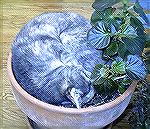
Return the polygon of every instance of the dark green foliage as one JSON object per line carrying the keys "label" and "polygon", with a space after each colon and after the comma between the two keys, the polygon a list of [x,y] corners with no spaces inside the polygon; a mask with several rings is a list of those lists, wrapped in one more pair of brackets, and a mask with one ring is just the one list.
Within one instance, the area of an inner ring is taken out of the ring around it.
{"label": "dark green foliage", "polygon": [[[123,58],[124,58],[131,54],[136,55],[134,54],[141,55],[142,53],[144,48],[145,38],[144,28],[142,22],[137,18],[136,17],[133,12],[135,11],[137,13],[148,23],[148,20],[143,10],[138,1],[138,0],[131,6],[129,6],[129,1],[127,0],[121,0],[122,5],[121,10],[119,10],[111,6],[113,5],[119,2],[120,2],[120,0],[95,0],[94,4],[93,2],[93,7],[95,10],[91,17],[91,23],[93,24],[93,28],[89,31],[88,35],[88,39],[89,43],[93,45],[96,49],[100,49],[104,50],[104,57],[112,57],[117,54]],[[115,47],[116,45],[116,49],[114,49]],[[116,44],[113,43],[115,42]]]}
{"label": "dark green foliage", "polygon": [[109,67],[108,67],[105,65],[97,64],[99,65],[96,65],[91,75],[91,79],[94,85],[99,85],[103,83],[104,83],[104,82],[109,75]]}
{"label": "dark green foliage", "polygon": [[[130,55],[126,58],[128,59],[122,60],[124,59],[117,57],[119,58],[114,59],[114,60],[111,64],[111,66],[105,65],[100,64],[96,65],[93,71],[91,76],[91,80],[93,84],[94,85],[98,85],[95,87],[102,87],[97,89],[99,90],[104,89],[103,91],[106,93],[108,93],[110,90],[113,91],[112,89],[118,90],[122,93],[124,92],[126,88],[125,87],[131,84],[131,80],[144,80],[144,77],[145,79],[147,72],[146,74],[146,69],[145,65],[141,59],[142,58],[134,55]],[[110,87],[111,87],[113,88],[109,88]],[[115,83],[115,87],[114,85]]]}
{"label": "dark green foliage", "polygon": [[[130,102],[132,106],[132,110],[129,120],[129,122],[131,129],[150,129],[150,81],[146,80],[145,82],[145,80],[141,82],[136,89],[136,90],[133,95],[131,102]],[[150,75],[150,49],[149,42],[147,42],[146,47],[147,49],[148,47],[148,50],[144,52],[144,60],[148,70],[148,71]]]}
{"label": "dark green foliage", "polygon": [[123,58],[124,58],[129,54],[131,53],[128,51],[127,52],[126,44],[121,42],[119,43],[118,44],[118,56],[122,57]]}
{"label": "dark green foliage", "polygon": [[132,112],[130,116],[129,121],[131,129],[150,129],[150,82],[145,82],[140,83],[136,89],[136,90],[133,95],[132,99],[130,103],[132,110]]}
{"label": "dark green foliage", "polygon": [[[93,71],[91,77],[91,81],[93,82],[93,86],[94,85],[96,90],[100,93],[104,92],[103,93],[105,94],[106,93],[109,95],[111,95],[114,91],[118,89],[119,84],[117,80],[116,82],[115,80],[117,76],[116,76],[117,74],[115,73],[121,74],[119,73],[118,72],[119,66],[116,65],[118,64],[113,63],[113,67],[110,67],[106,65],[102,65],[100,64],[96,65]],[[125,68],[125,65],[124,66]]]}
{"label": "dark green foliage", "polygon": [[106,49],[105,51],[104,49],[104,54],[107,56],[111,57],[115,55],[116,53],[117,55],[118,49],[118,43],[116,42],[114,42],[110,44]]}
{"label": "dark green foliage", "polygon": [[[116,85],[116,89],[123,93],[127,84],[126,82],[122,80],[128,77],[132,80],[143,80],[146,76],[146,69],[142,59],[141,58],[142,53],[144,49],[146,40],[145,40],[147,36],[145,36],[144,29],[142,22],[135,16],[135,11],[141,17],[148,23],[147,18],[142,8],[137,0],[134,4],[130,6],[129,0],[94,0],[93,7],[95,10],[91,17],[91,22],[93,26],[89,31],[87,37],[89,44],[93,45],[97,49],[101,49],[103,52],[103,57],[107,60],[112,62],[110,66],[102,65],[97,65],[94,69],[91,76],[92,81],[95,86],[107,93],[111,89],[108,85],[113,88],[113,83],[117,84]],[[149,58],[150,54],[148,52],[144,54],[146,55],[145,61],[148,68],[150,63]],[[120,10],[112,6],[115,4],[119,2],[121,2]],[[117,60],[116,57],[121,57],[123,60]],[[128,86],[131,82],[129,80]]]}
{"label": "dark green foliage", "polygon": [[137,18],[133,16],[131,16],[130,19],[130,25],[134,27],[136,29],[137,33],[137,35],[141,36],[142,35],[143,37],[144,33],[144,28],[142,22]]}
{"label": "dark green foliage", "polygon": [[115,74],[125,74],[125,68],[126,70],[125,66],[125,62],[122,60],[120,61],[114,61],[112,64],[112,72]]}
{"label": "dark green foliage", "polygon": [[113,16],[113,11],[114,13],[115,9],[111,7],[110,7],[108,8],[107,8],[104,10],[103,11],[99,10],[95,10],[92,15],[91,18],[91,22],[94,26],[97,22],[102,21],[106,23],[104,24],[110,25],[108,24],[114,23],[114,21],[118,20],[114,18],[116,17]]}
{"label": "dark green foliage", "polygon": [[126,50],[128,50],[131,54],[135,55],[133,54],[141,55],[143,51],[144,47],[144,44],[143,37],[139,36],[140,37],[131,38],[127,37],[123,37],[122,40],[124,43],[125,45],[126,43]]}
{"label": "dark green foliage", "polygon": [[[150,34],[146,35],[144,31],[144,27],[142,23],[136,16],[139,15],[148,25],[149,23],[148,19],[146,16],[138,0],[132,4],[129,3],[129,0],[95,0],[92,6],[95,9],[91,17],[91,21],[93,28],[89,31],[87,39],[88,39],[89,43],[93,45],[97,49],[101,49],[103,52],[103,58],[109,61],[107,62],[111,62],[109,66],[103,65],[98,64],[94,69],[91,78],[96,90],[100,93],[110,95],[116,90],[123,94],[127,87],[131,84],[133,80],[140,80],[140,86],[138,86],[134,94],[133,98],[131,102],[132,108],[132,113],[129,121],[132,129],[150,129],[150,87],[150,83],[145,83],[146,73],[147,75],[147,69],[150,74]],[[118,10],[114,5],[120,2],[120,6]],[[144,48],[147,48],[144,54],[143,52]]]}

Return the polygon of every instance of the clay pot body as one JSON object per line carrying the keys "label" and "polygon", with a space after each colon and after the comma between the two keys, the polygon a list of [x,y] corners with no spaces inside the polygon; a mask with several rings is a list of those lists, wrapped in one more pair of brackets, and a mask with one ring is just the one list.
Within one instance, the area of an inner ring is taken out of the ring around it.
{"label": "clay pot body", "polygon": [[12,90],[16,101],[22,112],[23,112],[31,119],[39,125],[44,126],[42,129],[99,129],[109,124],[119,117],[123,112],[127,106],[131,98],[133,92],[137,84],[137,82],[133,82],[129,88],[119,97],[115,99],[115,100],[108,103],[106,103],[100,106],[95,107],[81,108],[82,109],[68,108],[60,107],[45,103],[35,98],[26,92],[17,82],[12,71],[11,62],[11,53],[8,58],[8,68],[7,66],[8,72],[8,76],[10,80],[12,86]]}

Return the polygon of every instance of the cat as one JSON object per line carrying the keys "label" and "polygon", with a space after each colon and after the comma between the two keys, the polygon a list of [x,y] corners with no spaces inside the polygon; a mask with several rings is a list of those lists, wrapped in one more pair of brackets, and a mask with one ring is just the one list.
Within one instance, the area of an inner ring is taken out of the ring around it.
{"label": "cat", "polygon": [[93,86],[90,80],[90,76],[94,66],[100,63],[106,63],[102,58],[102,52],[97,50],[90,45],[87,41],[87,34],[91,26],[90,22],[83,17],[78,14],[67,12],[56,12],[54,13],[44,13],[35,17],[24,26],[18,34],[12,44],[12,66],[15,77],[17,81],[22,87],[25,90],[30,94],[40,100],[50,104],[56,105],[60,105],[64,106],[68,104],[72,104],[78,108],[92,99],[95,93]]}

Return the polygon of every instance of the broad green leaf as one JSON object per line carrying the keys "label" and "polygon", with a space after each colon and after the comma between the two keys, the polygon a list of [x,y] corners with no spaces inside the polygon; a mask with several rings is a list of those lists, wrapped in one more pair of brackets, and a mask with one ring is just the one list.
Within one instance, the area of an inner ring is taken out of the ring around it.
{"label": "broad green leaf", "polygon": [[149,21],[146,15],[143,10],[143,9],[138,0],[136,0],[136,4],[135,2],[133,9],[134,7],[134,11],[138,14],[139,14],[140,17],[148,24],[149,24]]}
{"label": "broad green leaf", "polygon": [[112,8],[108,8],[102,11],[100,10],[95,10],[91,17],[91,21],[93,25],[94,24],[99,21],[103,20],[104,23],[107,24],[113,23],[115,19],[114,19],[113,15],[114,9]]}
{"label": "broad green leaf", "polygon": [[117,42],[112,42],[109,47],[107,47],[104,53],[106,54],[104,55],[107,55],[111,57],[112,56],[116,54],[117,54],[118,50],[118,46]]}
{"label": "broad green leaf", "polygon": [[119,84],[120,83],[116,83],[118,82],[111,80],[113,79],[109,79],[105,80],[102,84],[98,85],[96,85],[94,86],[97,92],[104,95],[111,95],[115,92],[114,91],[118,90]]}
{"label": "broad green leaf", "polygon": [[97,78],[97,72],[105,65],[99,64],[95,65],[95,66],[93,70],[91,75],[91,79],[93,79]]}
{"label": "broad green leaf", "polygon": [[138,36],[137,34],[137,30],[136,32],[135,28],[130,25],[126,25],[122,27],[122,30],[121,35],[120,35],[123,42],[126,46],[126,48],[130,53],[135,54],[141,55],[142,51],[143,53],[145,39],[144,35],[143,35]]}
{"label": "broad green leaf", "polygon": [[127,57],[126,68],[126,72],[128,76],[132,79],[137,80],[141,80],[145,79],[147,72],[144,62],[141,60],[141,58],[135,55],[130,55]]}
{"label": "broad green leaf", "polygon": [[130,16],[130,21],[131,25],[135,28],[137,28],[137,27],[142,29],[143,31],[144,29],[142,22],[137,18],[132,16],[131,18]]}
{"label": "broad green leaf", "polygon": [[122,93],[126,92],[125,91],[127,86],[131,85],[132,81],[131,79],[126,76],[126,77],[123,78],[119,83],[119,85],[118,90]]}
{"label": "broad green leaf", "polygon": [[118,30],[123,21],[122,20],[122,19],[115,14],[114,15],[115,9],[110,7],[111,8],[108,8],[102,11],[100,10],[95,10],[92,15],[91,18],[91,22],[94,26],[97,22],[102,21],[103,21],[108,28],[109,26],[110,30],[112,27],[115,27],[115,31]]}
{"label": "broad green leaf", "polygon": [[104,23],[102,22],[98,22],[95,27],[94,25],[89,31],[87,37],[89,43],[93,46],[95,47],[93,48],[100,49],[106,48],[109,44],[110,42],[110,32],[109,34],[106,28]]}
{"label": "broad green leaf", "polygon": [[126,73],[125,69],[125,65],[124,61],[114,61],[113,60],[112,65],[111,67],[113,72],[117,74],[125,74]]}
{"label": "broad green leaf", "polygon": [[144,41],[145,43],[144,39],[145,40],[143,36],[139,36],[134,38],[127,37],[123,37],[122,40],[125,45],[126,45],[126,49],[132,54],[134,54],[141,55],[143,51],[144,47]]}
{"label": "broad green leaf", "polygon": [[109,75],[109,67],[108,67],[105,65],[98,64],[98,66],[97,64],[92,72],[91,77],[91,81],[92,81],[94,85],[98,85],[102,84],[105,80],[105,77],[106,79]]}
{"label": "broad green leaf", "polygon": [[139,19],[135,17],[131,17],[130,20],[131,27],[132,25],[136,30],[138,35],[143,35],[144,33],[144,28],[142,23]]}
{"label": "broad green leaf", "polygon": [[146,36],[146,41],[145,48],[150,48],[150,33],[147,33]]}
{"label": "broad green leaf", "polygon": [[93,12],[91,18],[91,22],[93,25],[97,23],[97,22],[102,20],[102,16],[101,11],[97,11],[97,10]]}
{"label": "broad green leaf", "polygon": [[134,38],[138,36],[137,33],[137,31],[130,25],[124,25],[123,27],[122,25],[122,30],[120,31],[122,31],[120,36],[123,37],[130,38]]}
{"label": "broad green leaf", "polygon": [[92,5],[92,7],[96,10],[104,10],[106,8],[112,7],[113,5],[121,1],[122,0],[95,0],[95,1]]}

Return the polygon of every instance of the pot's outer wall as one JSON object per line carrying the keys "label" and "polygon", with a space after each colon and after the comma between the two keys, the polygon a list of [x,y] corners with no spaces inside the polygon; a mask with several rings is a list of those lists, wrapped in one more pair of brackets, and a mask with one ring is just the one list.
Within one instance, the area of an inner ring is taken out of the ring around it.
{"label": "pot's outer wall", "polygon": [[66,129],[66,125],[68,129],[69,128],[74,129],[76,128],[81,129],[91,127],[94,129],[102,128],[116,119],[121,115],[127,106],[131,98],[133,92],[137,83],[133,82],[132,84],[123,95],[119,97],[113,101],[105,104],[101,106],[94,107],[90,107],[83,109],[75,109],[60,107],[54,106],[43,102],[38,100],[30,95],[21,88],[21,87],[16,81],[13,74],[11,66],[11,53],[8,60],[8,73],[10,81],[12,85],[13,94],[14,94],[16,101],[18,105],[25,114],[31,119],[37,123],[47,127],[47,128],[56,127],[56,129],[63,129],[63,127]]}
{"label": "pot's outer wall", "polygon": [[[62,129],[63,127],[70,126],[71,129],[73,128],[72,126],[79,128],[79,126],[83,126],[95,127],[94,129],[97,127],[97,128],[101,128],[107,125],[112,122],[120,116],[123,112],[127,106],[130,100],[131,96],[131,94],[123,101],[114,107],[104,111],[102,111],[91,113],[75,114],[77,113],[72,114],[68,114],[64,113],[54,112],[50,110],[46,110],[36,106],[37,105],[34,105],[29,101],[24,98],[24,97],[19,95],[18,91],[14,88],[13,87],[13,91],[15,96],[16,101],[18,105],[25,114],[31,119],[37,123],[47,127],[56,126],[58,126]],[[86,128],[88,127],[84,127]]]}

